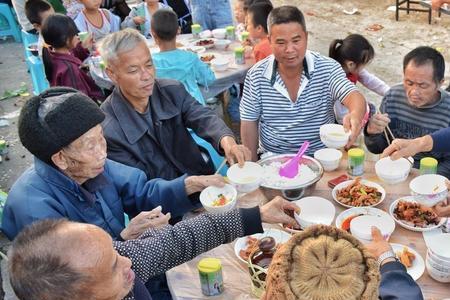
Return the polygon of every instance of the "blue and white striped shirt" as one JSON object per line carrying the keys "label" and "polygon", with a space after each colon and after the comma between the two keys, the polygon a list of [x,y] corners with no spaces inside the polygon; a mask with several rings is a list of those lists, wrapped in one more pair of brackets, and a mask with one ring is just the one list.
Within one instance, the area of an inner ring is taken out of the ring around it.
{"label": "blue and white striped shirt", "polygon": [[259,147],[262,152],[269,151],[276,153],[295,153],[303,142],[307,140],[311,143],[308,153],[310,154],[324,146],[320,140],[319,129],[321,125],[335,122],[333,107],[336,100],[341,102],[353,91],[358,90],[347,78],[341,66],[334,60],[311,51],[307,51],[305,55],[304,66],[296,102],[291,101],[283,80],[277,70],[277,64],[273,55],[270,56],[254,65],[249,71],[246,77],[243,95],[240,106],[241,121],[259,121]]}

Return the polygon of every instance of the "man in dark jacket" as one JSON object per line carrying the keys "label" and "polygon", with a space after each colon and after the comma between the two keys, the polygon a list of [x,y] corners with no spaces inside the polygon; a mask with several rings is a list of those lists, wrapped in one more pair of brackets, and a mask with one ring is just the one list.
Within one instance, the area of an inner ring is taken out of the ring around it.
{"label": "man in dark jacket", "polygon": [[105,112],[106,116],[103,127],[107,143],[108,157],[121,163],[141,169],[151,178],[173,179],[184,174],[201,175],[214,173],[212,166],[206,163],[198,146],[190,135],[189,128],[210,143],[219,153],[223,153],[230,164],[238,162],[242,165],[245,160],[250,160],[250,151],[242,145],[237,145],[231,131],[213,111],[200,105],[184,88],[182,84],[176,81],[155,79],[155,72],[150,53],[145,39],[138,31],[131,29],[126,29],[119,32],[114,33],[103,39],[100,47],[102,56],[107,65],[106,72],[116,86],[113,93],[104,103],[101,108]]}

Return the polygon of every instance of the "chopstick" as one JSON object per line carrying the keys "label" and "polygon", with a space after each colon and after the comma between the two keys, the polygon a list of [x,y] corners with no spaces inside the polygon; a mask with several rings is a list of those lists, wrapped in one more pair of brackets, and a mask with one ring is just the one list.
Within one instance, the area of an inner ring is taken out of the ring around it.
{"label": "chopstick", "polygon": [[222,162],[219,166],[215,173],[214,173],[215,175],[219,173],[222,168],[223,168],[227,161],[225,157]]}
{"label": "chopstick", "polygon": [[[383,132],[385,136],[386,140],[389,146],[390,144],[391,146],[391,139],[394,140],[395,138],[395,137],[392,132],[389,126],[390,125],[387,125],[384,130]],[[381,114],[383,113],[379,107],[376,107],[376,112],[380,113]],[[391,138],[389,138],[389,136],[390,135]],[[389,135],[387,134],[389,133]]]}

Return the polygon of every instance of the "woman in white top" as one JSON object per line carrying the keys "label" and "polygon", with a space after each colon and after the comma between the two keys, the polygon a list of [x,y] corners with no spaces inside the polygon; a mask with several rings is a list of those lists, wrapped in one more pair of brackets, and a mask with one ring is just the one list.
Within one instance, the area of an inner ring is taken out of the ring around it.
{"label": "woman in white top", "polygon": [[[358,34],[352,34],[343,39],[337,39],[332,42],[329,49],[329,56],[340,63],[348,79],[355,84],[359,82],[367,88],[381,96],[383,96],[390,88],[387,84],[376,76],[368,72],[365,68],[372,60],[375,54],[373,48],[367,39]],[[335,102],[335,113],[337,121],[342,124],[343,117],[348,113],[348,109],[344,107],[341,103]]]}
{"label": "woman in white top", "polygon": [[171,9],[171,7],[159,2],[158,0],[145,0],[145,2],[139,3],[136,7],[132,9],[130,13],[121,24],[121,28],[133,28],[137,29],[147,38],[151,37],[151,15],[159,9],[165,8],[166,9]]}

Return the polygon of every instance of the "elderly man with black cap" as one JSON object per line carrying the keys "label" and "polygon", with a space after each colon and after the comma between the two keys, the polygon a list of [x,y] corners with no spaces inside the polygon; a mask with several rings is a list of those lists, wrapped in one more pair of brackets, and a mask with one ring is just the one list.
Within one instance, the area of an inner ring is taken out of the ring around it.
{"label": "elderly man with black cap", "polygon": [[[146,175],[138,169],[126,166],[106,158],[106,144],[100,123],[106,118],[102,111],[85,95],[73,89],[65,88],[52,88],[30,99],[22,109],[19,121],[19,134],[22,144],[35,156],[34,165],[24,172],[11,188],[3,213],[2,231],[12,240],[23,227],[39,219],[64,217],[74,221],[94,224],[102,228],[114,238],[127,240],[138,236],[149,227],[167,223],[170,214],[165,215],[155,208],[160,205],[164,211],[180,216],[197,205],[189,200],[188,195],[198,192],[209,185],[223,185],[223,179],[219,176],[182,176],[170,181],[156,179],[148,181]],[[124,212],[134,219],[125,228]]]}

